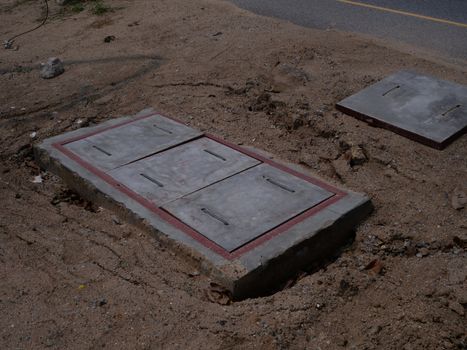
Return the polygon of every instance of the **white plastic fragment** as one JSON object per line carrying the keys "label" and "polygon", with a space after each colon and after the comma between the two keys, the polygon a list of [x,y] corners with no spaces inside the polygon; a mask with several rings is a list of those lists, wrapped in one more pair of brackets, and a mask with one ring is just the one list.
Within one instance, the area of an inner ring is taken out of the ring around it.
{"label": "white plastic fragment", "polygon": [[35,183],[37,183],[38,184],[43,182],[43,179],[41,175],[36,175],[38,176],[35,176],[32,182]]}

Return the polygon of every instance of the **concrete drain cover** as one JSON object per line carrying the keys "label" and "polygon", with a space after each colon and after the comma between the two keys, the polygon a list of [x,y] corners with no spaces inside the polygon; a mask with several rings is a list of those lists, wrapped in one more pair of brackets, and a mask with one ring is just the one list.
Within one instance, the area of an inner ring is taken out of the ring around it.
{"label": "concrete drain cover", "polygon": [[259,161],[205,137],[198,139],[155,155],[113,170],[109,173],[112,177],[137,193],[158,205],[162,205],[170,201],[189,194],[260,163]]}
{"label": "concrete drain cover", "polygon": [[327,190],[266,164],[262,164],[232,177],[166,205],[165,209],[226,250],[232,252],[265,233],[329,198],[336,194]]}
{"label": "concrete drain cover", "polygon": [[142,118],[130,123],[126,123],[117,128],[110,128],[104,132],[99,132],[66,144],[65,148],[71,151],[81,158],[85,161],[102,170],[109,170],[146,156],[168,148],[201,135],[199,131],[194,130],[184,125],[160,116],[155,115],[147,118]]}
{"label": "concrete drain cover", "polygon": [[467,130],[467,86],[460,85],[407,71],[402,71],[386,78],[381,81],[338,103],[337,108],[345,113],[356,117],[376,126],[380,126],[435,148],[442,149]]}
{"label": "concrete drain cover", "polygon": [[197,267],[230,290],[236,299],[260,295],[311,264],[329,258],[350,238],[352,228],[371,212],[371,203],[366,196],[338,188],[312,176],[302,169],[276,160],[262,152],[239,148],[211,135],[206,135],[183,124],[149,111],[143,111],[139,115],[109,121],[98,126],[81,129],[48,139],[35,148],[36,157],[41,166],[60,175],[68,185],[90,200],[114,210],[147,228],[163,241],[192,261]]}

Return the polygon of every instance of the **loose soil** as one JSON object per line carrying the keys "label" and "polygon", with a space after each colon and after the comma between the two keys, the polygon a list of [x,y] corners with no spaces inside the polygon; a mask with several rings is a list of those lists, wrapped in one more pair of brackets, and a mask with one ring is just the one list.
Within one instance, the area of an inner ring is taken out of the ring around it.
{"label": "loose soil", "polygon": [[[98,17],[86,9],[78,14],[52,3],[49,24],[15,41],[16,50],[1,50],[0,63],[0,349],[98,349],[450,349],[467,348],[465,309],[467,304],[466,265],[467,209],[454,209],[451,196],[467,191],[467,136],[462,137],[443,151],[434,150],[385,130],[373,128],[335,110],[335,102],[404,67],[466,85],[467,69],[415,52],[403,52],[383,42],[339,32],[306,29],[281,21],[252,15],[220,0],[182,0],[132,1],[116,0],[107,2],[113,9]],[[376,208],[372,216],[356,229],[356,240],[338,257],[317,271],[306,272],[273,295],[231,303],[224,298],[213,299],[212,282],[149,235],[69,191],[58,177],[40,171],[33,159],[32,145],[50,136],[151,107],[234,142],[266,150],[287,161],[299,163],[329,181],[370,195]],[[41,15],[41,1],[0,1],[0,33],[2,40],[35,25]],[[65,61],[65,73],[51,80],[40,79],[38,65],[54,55]],[[41,174],[42,183],[32,183]]]}

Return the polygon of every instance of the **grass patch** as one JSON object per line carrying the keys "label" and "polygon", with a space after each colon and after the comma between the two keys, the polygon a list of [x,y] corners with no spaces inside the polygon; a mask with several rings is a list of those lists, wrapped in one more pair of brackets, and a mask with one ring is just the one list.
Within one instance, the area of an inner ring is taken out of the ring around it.
{"label": "grass patch", "polygon": [[101,16],[105,14],[114,10],[113,8],[107,5],[101,0],[68,0],[65,4],[65,12],[79,13],[87,9],[93,14],[97,16]]}
{"label": "grass patch", "polygon": [[112,10],[110,6],[105,5],[102,1],[98,0],[94,1],[92,6],[91,11],[94,15],[101,16],[108,12]]}
{"label": "grass patch", "polygon": [[84,11],[85,7],[83,4],[78,2],[79,3],[77,3],[70,5],[70,8],[72,12],[77,13]]}

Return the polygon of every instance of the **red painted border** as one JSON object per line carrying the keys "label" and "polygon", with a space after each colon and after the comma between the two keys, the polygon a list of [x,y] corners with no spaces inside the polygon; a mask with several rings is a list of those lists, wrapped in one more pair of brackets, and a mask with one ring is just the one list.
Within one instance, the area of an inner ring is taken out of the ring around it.
{"label": "red painted border", "polygon": [[[270,159],[221,139],[213,135],[203,135],[209,138],[246,155],[256,159],[325,189],[330,192],[336,193],[335,195],[262,235],[232,252],[226,250],[181,221],[171,214],[130,189],[117,181],[109,175],[90,164],[64,146],[69,143],[89,137],[108,130],[123,126],[130,123],[156,115],[162,115],[154,112],[135,118],[85,134],[52,144],[52,146],[81,166],[103,180],[116,189],[137,202],[155,214],[168,223],[191,237],[206,247],[227,259],[232,260],[242,255],[278,235],[288,230],[297,224],[309,218],[330,205],[335,203],[348,194],[320,180],[313,178],[291,169]],[[174,121],[181,122],[173,118],[165,117]]]}

